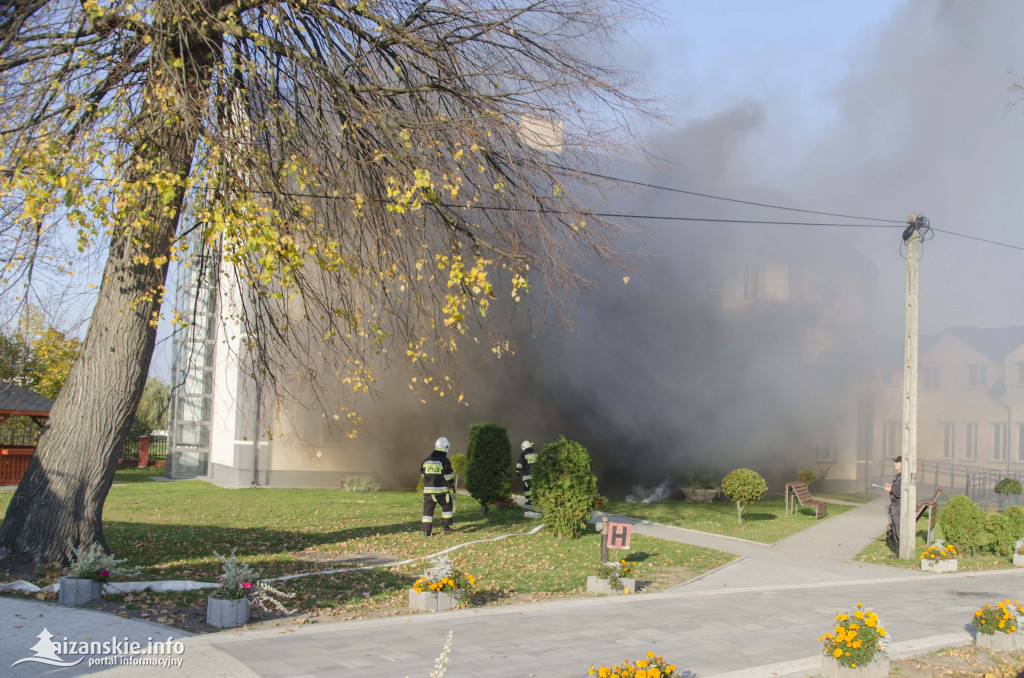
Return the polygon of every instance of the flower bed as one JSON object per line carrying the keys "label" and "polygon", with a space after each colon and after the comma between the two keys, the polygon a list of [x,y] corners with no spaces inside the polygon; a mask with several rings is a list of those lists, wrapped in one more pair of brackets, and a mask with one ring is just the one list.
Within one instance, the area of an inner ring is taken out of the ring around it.
{"label": "flower bed", "polygon": [[416,580],[409,592],[409,607],[413,609],[439,611],[450,609],[456,606],[464,592],[473,590],[477,582],[474,576],[455,569],[447,556],[440,556],[432,561],[432,567]]}
{"label": "flower bed", "polygon": [[590,666],[589,674],[598,678],[676,678],[676,666],[665,662],[662,656],[656,656],[653,652],[648,651],[645,659],[637,660],[635,662],[625,661],[621,664],[610,667],[602,666],[598,667]]}
{"label": "flower bed", "polygon": [[955,547],[951,545],[944,544],[942,540],[935,540],[921,555],[921,570],[924,571],[940,573],[947,572],[955,572],[958,568],[958,553]]}
{"label": "flower bed", "polygon": [[[862,603],[858,603],[855,611],[851,613],[837,613],[835,620],[836,624],[832,632],[823,634],[818,640],[823,643],[823,654],[834,661],[823,661],[823,670],[834,664],[836,669],[866,669],[871,665],[873,670],[880,671],[884,669],[883,675],[888,675],[888,659],[883,645],[887,644],[887,632],[879,625],[877,614],[868,609],[864,609]],[[825,673],[826,676],[850,675],[845,673]]]}
{"label": "flower bed", "polygon": [[976,630],[975,645],[1001,652],[1024,648],[1024,611],[1019,601],[1006,599],[993,605],[986,605],[975,612],[972,622]]}

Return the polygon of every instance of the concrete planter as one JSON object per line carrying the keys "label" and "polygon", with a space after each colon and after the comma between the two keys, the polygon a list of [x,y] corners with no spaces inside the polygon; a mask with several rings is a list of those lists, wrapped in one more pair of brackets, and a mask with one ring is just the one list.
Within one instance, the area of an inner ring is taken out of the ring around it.
{"label": "concrete planter", "polygon": [[241,626],[248,622],[249,616],[249,598],[228,599],[213,595],[209,595],[208,599],[207,612],[207,625],[227,628]]}
{"label": "concrete planter", "polygon": [[102,591],[102,585],[99,581],[87,578],[67,577],[61,577],[58,599],[59,604],[70,606],[81,606],[101,599]]}
{"label": "concrete planter", "polygon": [[621,594],[625,592],[632,593],[636,593],[636,582],[635,578],[626,578],[620,577],[619,580],[621,587],[613,589],[608,579],[599,578],[596,576],[588,576],[587,581],[587,593],[612,595],[617,594]]}
{"label": "concrete planter", "polygon": [[958,568],[958,559],[937,560],[925,559],[921,559],[921,571],[939,573],[956,572]]}
{"label": "concrete planter", "polygon": [[1016,650],[1019,642],[1018,638],[1024,634],[997,632],[993,634],[986,634],[978,632],[975,638],[975,644],[980,647],[988,648],[996,652],[1007,652]]}
{"label": "concrete planter", "polygon": [[1024,554],[1019,554],[1015,552],[1013,555],[1013,565],[1016,567],[1024,567]]}
{"label": "concrete planter", "polygon": [[682,487],[682,491],[685,497],[688,501],[700,503],[710,503],[719,496],[720,490],[719,488],[708,489],[692,487]]}
{"label": "concrete planter", "polygon": [[409,592],[409,607],[414,610],[435,611],[444,611],[452,609],[458,605],[460,596],[459,593],[426,591],[420,592],[410,589]]}
{"label": "concrete planter", "polygon": [[851,667],[842,665],[832,655],[823,655],[822,660],[822,678],[880,678],[889,675],[890,665],[889,658],[883,654],[877,652],[874,658],[870,663],[863,666]]}

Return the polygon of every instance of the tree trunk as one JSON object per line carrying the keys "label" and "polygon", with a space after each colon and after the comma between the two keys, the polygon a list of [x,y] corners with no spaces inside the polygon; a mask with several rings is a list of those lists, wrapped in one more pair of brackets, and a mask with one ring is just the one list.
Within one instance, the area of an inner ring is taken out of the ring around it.
{"label": "tree trunk", "polygon": [[738,524],[742,525],[742,513],[743,507],[742,502],[738,501],[736,502],[737,508],[737,512]]}
{"label": "tree trunk", "polygon": [[[185,193],[180,189],[168,203],[155,187],[145,191],[133,213],[122,216],[127,223],[114,229],[98,297],[82,348],[56,400],[26,472],[11,501],[0,532],[0,556],[31,559],[35,563],[68,563],[68,539],[80,547],[97,541],[106,548],[102,525],[102,512],[119,457],[144,388],[156,336],[155,320],[161,304],[169,264],[153,265],[154,257],[169,257]],[[195,67],[186,70],[187,114],[175,119],[163,113],[159,97],[149,97],[146,111],[137,119],[150,128],[135,129],[137,156],[154,165],[145,175],[158,172],[185,179],[191,170],[199,108],[203,104],[215,48],[208,46],[204,55],[189,54]],[[146,215],[148,223],[140,228],[130,224],[138,215]],[[133,169],[127,173],[129,181],[144,179]],[[134,261],[138,255],[147,255],[146,263]],[[153,76],[151,88],[163,83]],[[181,91],[180,81],[171,84]]]}

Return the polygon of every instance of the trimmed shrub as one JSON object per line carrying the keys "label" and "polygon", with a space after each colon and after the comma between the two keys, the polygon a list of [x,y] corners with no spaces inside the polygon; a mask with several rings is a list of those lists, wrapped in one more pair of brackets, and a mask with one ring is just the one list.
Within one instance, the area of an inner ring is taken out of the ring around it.
{"label": "trimmed shrub", "polygon": [[1015,535],[1015,540],[1024,537],[1024,507],[1018,506],[1011,506],[1006,508],[1003,514],[1009,530]]}
{"label": "trimmed shrub", "polygon": [[1024,493],[1024,488],[1019,480],[1009,477],[1004,477],[995,486],[994,491],[999,494],[1008,494],[1019,495]]}
{"label": "trimmed shrub", "polygon": [[993,508],[984,513],[984,522],[985,530],[991,538],[988,547],[994,554],[1002,556],[1011,556],[1016,541],[1020,535],[1014,533],[1004,515]]}
{"label": "trimmed shrub", "polygon": [[510,498],[513,473],[513,466],[510,442],[505,427],[490,422],[471,424],[467,449],[467,467],[465,476],[466,488],[481,505],[481,515],[487,514],[488,505]]}
{"label": "trimmed shrub", "polygon": [[808,487],[815,481],[816,477],[815,472],[811,469],[804,469],[798,473],[798,481],[805,483]]}
{"label": "trimmed shrub", "polygon": [[585,448],[577,442],[560,437],[557,441],[544,446],[540,452],[536,463],[531,467],[533,502],[542,511],[545,521],[554,526],[558,537],[575,538],[582,534],[591,515],[594,502],[598,495],[597,480],[593,472],[590,456]]}
{"label": "trimmed shrub", "polygon": [[455,477],[455,487],[457,489],[460,478],[465,482],[465,475],[468,465],[467,455],[463,454],[455,454],[451,456],[450,461]]}
{"label": "trimmed shrub", "polygon": [[742,468],[731,472],[722,480],[721,489],[731,500],[736,502],[738,523],[742,525],[742,512],[747,504],[758,501],[764,497],[767,491],[766,481],[756,472],[750,469]]}
{"label": "trimmed shrub", "polygon": [[346,478],[344,481],[343,490],[353,492],[378,492],[381,488],[381,484],[375,477],[368,475],[356,475]]}
{"label": "trimmed shrub", "polygon": [[938,520],[943,532],[946,542],[954,544],[960,552],[975,553],[980,544],[985,533],[985,520],[983,514],[968,496],[961,494],[952,497],[948,500],[940,512]]}
{"label": "trimmed shrub", "polygon": [[416,492],[418,493],[422,493],[424,485],[424,480],[422,474],[421,474],[418,481],[416,488]]}

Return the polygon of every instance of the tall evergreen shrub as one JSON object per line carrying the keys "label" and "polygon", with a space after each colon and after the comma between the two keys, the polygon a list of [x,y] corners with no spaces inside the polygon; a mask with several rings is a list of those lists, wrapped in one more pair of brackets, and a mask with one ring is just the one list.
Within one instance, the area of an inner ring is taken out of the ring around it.
{"label": "tall evergreen shrub", "polygon": [[465,473],[466,489],[481,505],[481,515],[486,514],[489,504],[506,500],[510,497],[513,474],[513,465],[510,442],[505,427],[489,422],[471,424],[467,449],[467,467]]}
{"label": "tall evergreen shrub", "polygon": [[1024,507],[1018,506],[1011,506],[1006,508],[1003,514],[1009,529],[1014,535],[1015,540],[1024,537]]}
{"label": "tall evergreen shrub", "polygon": [[975,553],[986,533],[984,516],[975,504],[968,496],[961,494],[950,498],[940,512],[938,519],[946,542],[954,544],[962,552]]}
{"label": "tall evergreen shrub", "polygon": [[560,437],[557,441],[544,446],[540,452],[536,463],[531,467],[533,503],[542,510],[546,524],[553,525],[559,538],[575,538],[582,534],[591,515],[594,501],[598,494],[597,479],[593,472],[589,453],[580,443]]}

